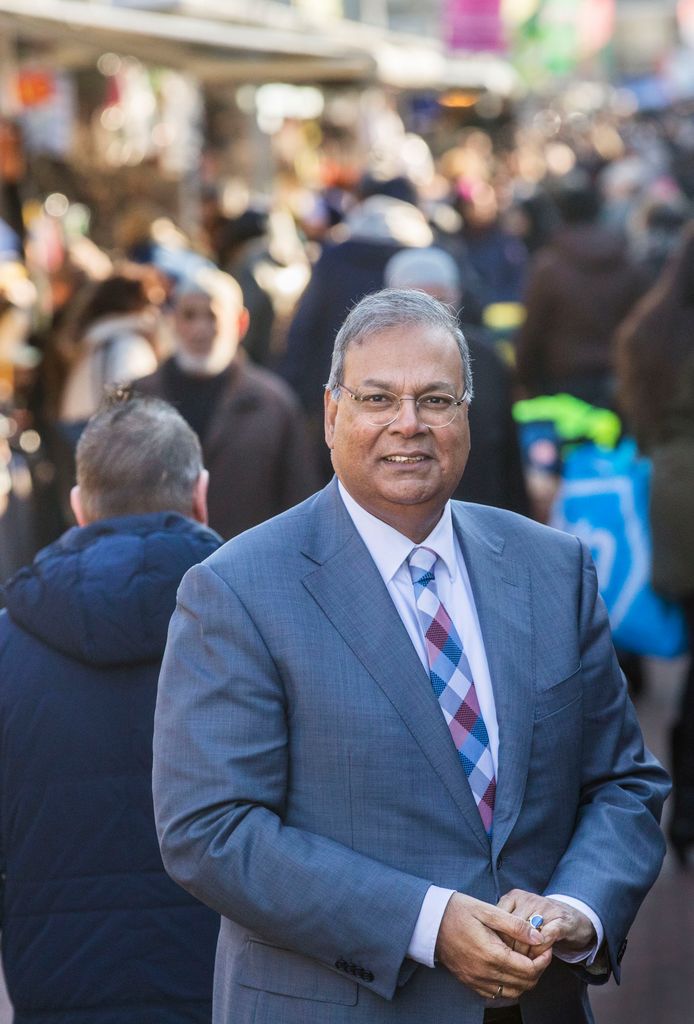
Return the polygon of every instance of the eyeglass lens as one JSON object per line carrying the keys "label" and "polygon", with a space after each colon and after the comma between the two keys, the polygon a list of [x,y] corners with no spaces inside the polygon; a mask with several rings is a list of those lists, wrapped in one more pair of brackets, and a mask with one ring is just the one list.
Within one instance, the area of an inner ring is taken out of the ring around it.
{"label": "eyeglass lens", "polygon": [[457,402],[454,396],[436,392],[423,394],[416,399],[406,396],[402,398],[392,393],[381,391],[375,392],[367,391],[356,396],[360,410],[366,419],[375,425],[388,425],[397,418],[403,401],[415,401],[419,420],[426,425],[435,427],[446,425],[452,421],[457,411]]}

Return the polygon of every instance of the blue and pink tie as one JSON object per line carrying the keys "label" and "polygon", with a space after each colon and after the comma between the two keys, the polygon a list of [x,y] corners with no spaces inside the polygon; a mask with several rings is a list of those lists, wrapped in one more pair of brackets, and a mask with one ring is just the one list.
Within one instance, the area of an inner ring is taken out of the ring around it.
{"label": "blue and pink tie", "polygon": [[417,546],[407,558],[414,589],[416,603],[425,639],[431,681],[467,777],[487,834],[491,836],[496,783],[488,733],[481,714],[470,666],[461,641],[448,613],[438,597],[433,569],[438,557],[433,550]]}

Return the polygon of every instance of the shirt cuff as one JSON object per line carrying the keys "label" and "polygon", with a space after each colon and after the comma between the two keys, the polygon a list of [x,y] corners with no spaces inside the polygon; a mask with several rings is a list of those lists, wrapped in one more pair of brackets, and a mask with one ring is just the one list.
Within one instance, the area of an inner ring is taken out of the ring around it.
{"label": "shirt cuff", "polygon": [[425,895],[415,927],[408,947],[407,956],[414,961],[431,968],[435,966],[435,950],[438,934],[443,916],[449,901],[455,890],[445,889],[432,885]]}
{"label": "shirt cuff", "polygon": [[565,962],[570,963],[577,963],[585,961],[586,966],[592,965],[604,940],[604,929],[600,920],[593,910],[580,900],[563,894],[548,894],[545,898],[565,903],[585,915],[592,922],[597,938],[595,944],[582,951],[571,951],[563,952],[554,947],[554,955]]}

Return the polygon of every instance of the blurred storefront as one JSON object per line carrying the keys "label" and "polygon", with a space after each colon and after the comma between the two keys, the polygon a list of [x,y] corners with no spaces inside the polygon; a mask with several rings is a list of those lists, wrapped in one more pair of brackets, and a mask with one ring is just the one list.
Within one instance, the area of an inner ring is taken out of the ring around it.
{"label": "blurred storefront", "polygon": [[99,239],[99,224],[113,225],[126,200],[137,197],[174,212],[187,228],[197,222],[199,197],[211,183],[231,179],[248,190],[267,191],[289,166],[298,177],[315,175],[317,161],[355,167],[387,128],[388,112],[400,94],[436,96],[445,89],[463,89],[474,95],[510,96],[519,80],[500,54],[453,52],[440,37],[393,31],[379,14],[379,4],[299,0],[292,5],[267,0],[253,4],[231,0],[42,0],[27,6],[24,0],[0,0],[0,113],[21,120],[31,181],[36,195],[63,194],[93,211],[92,232]]}
{"label": "blurred storefront", "polygon": [[90,234],[100,242],[145,202],[170,213],[190,232],[199,221],[205,195],[220,187],[231,206],[242,208],[249,196],[352,184],[366,163],[405,151],[407,131],[423,135],[437,157],[453,144],[462,127],[502,128],[513,115],[518,97],[530,93],[533,113],[563,97],[573,105],[577,82],[588,83],[577,112],[614,105],[612,83],[628,84],[636,108],[651,103],[654,93],[668,101],[677,89],[694,95],[690,40],[694,6],[685,0],[493,0],[177,0],[0,0],[0,114],[20,120],[27,152],[28,179],[24,198],[57,194],[91,212]]}

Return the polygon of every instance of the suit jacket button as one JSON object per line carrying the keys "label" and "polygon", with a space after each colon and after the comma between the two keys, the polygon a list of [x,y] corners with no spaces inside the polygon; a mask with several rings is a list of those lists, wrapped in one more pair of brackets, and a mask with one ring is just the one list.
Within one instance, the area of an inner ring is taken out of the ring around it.
{"label": "suit jacket button", "polygon": [[364,970],[362,976],[364,981],[371,982],[374,980],[374,974],[369,970]]}
{"label": "suit jacket button", "polygon": [[497,858],[496,862],[496,866],[497,870],[501,869],[503,865],[503,858],[500,854]]}
{"label": "suit jacket button", "polygon": [[343,971],[347,969],[347,964],[344,959],[340,958],[335,963],[335,968],[339,970],[343,970]]}

